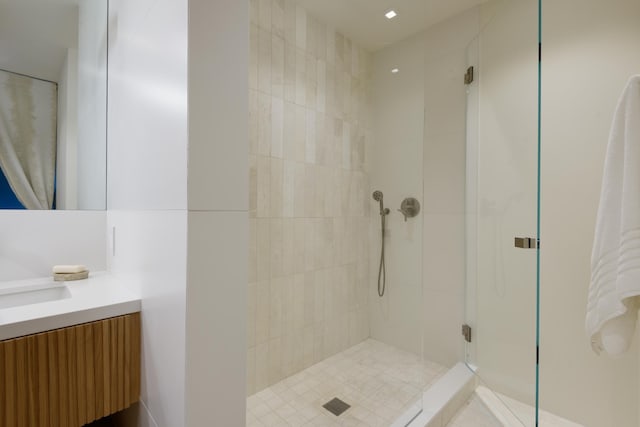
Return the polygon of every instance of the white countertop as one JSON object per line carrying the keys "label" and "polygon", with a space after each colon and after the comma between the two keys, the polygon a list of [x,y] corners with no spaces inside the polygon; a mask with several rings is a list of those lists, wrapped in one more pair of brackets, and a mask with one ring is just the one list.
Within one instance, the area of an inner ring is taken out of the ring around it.
{"label": "white countertop", "polygon": [[[113,317],[141,311],[141,299],[129,291],[112,276],[105,272],[91,273],[88,279],[64,282],[71,295],[67,298],[51,301],[0,309],[0,340],[4,340],[46,331]],[[0,292],[13,288],[23,287],[27,289],[35,285],[52,284],[58,285],[62,282],[54,282],[52,278],[34,279],[0,283]]]}

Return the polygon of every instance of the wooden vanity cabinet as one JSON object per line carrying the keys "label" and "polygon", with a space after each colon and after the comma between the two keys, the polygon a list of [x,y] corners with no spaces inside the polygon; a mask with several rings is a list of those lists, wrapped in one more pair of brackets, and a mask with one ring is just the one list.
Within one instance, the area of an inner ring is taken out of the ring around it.
{"label": "wooden vanity cabinet", "polygon": [[140,312],[8,340],[0,341],[0,427],[78,427],[126,408],[139,399],[140,389]]}

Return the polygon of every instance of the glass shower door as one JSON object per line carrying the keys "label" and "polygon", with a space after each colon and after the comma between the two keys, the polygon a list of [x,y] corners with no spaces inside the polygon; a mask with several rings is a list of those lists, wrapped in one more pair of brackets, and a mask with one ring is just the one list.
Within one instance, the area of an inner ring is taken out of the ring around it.
{"label": "glass shower door", "polygon": [[477,374],[480,380],[479,393],[499,412],[508,408],[506,416],[529,426],[536,426],[537,376],[537,321],[538,149],[538,2],[534,0],[505,0],[486,3],[481,9],[481,32],[468,49],[469,65],[474,67],[475,80],[467,88],[467,266],[466,319],[472,330],[472,341],[465,344],[466,362]]}

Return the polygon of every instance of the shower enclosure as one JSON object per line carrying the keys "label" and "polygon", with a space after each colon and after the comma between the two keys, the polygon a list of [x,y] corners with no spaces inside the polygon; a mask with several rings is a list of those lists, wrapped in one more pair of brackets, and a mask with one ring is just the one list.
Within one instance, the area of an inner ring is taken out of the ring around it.
{"label": "shower enclosure", "polygon": [[[560,224],[561,213],[550,203],[548,217],[541,208],[541,184],[545,179],[552,203],[574,190],[578,183],[563,178],[564,165],[575,161],[577,148],[562,149],[582,125],[577,110],[589,116],[591,133],[605,140],[615,90],[633,69],[623,58],[633,45],[627,41],[640,8],[618,0],[614,11],[593,2],[583,11],[592,21],[572,21],[573,11],[581,8],[579,0],[561,0],[550,5],[545,28],[540,0],[373,1],[313,0],[251,0],[250,123],[250,235],[248,327],[248,425],[389,425],[432,410],[426,394],[450,368],[464,362],[478,385],[474,397],[492,410],[485,423],[499,425],[496,416],[513,425],[536,426],[551,422],[567,426],[615,418],[615,426],[633,426],[638,416],[628,401],[637,400],[639,385],[637,349],[618,366],[595,360],[581,338],[591,222],[580,219],[593,209],[593,198],[576,196],[577,207],[564,206],[577,219]],[[583,385],[590,378],[615,378],[611,390],[623,383],[628,402],[598,407],[609,389]],[[614,71],[597,97],[587,98],[588,87],[597,87],[598,56],[610,58]],[[553,136],[550,177],[541,174],[543,132]],[[548,253],[550,287],[541,289],[541,245]],[[612,42],[599,45],[590,24],[603,16],[599,34]],[[547,53],[550,78],[542,80],[541,52]],[[587,152],[592,170],[601,167],[601,158]],[[560,237],[566,232],[582,244],[570,246]],[[548,51],[540,48],[545,29],[550,39]],[[543,224],[555,231],[540,239]],[[564,258],[572,260],[574,271],[561,263]],[[582,131],[582,138],[596,144],[592,135]],[[445,424],[453,413],[437,414]],[[586,66],[577,75],[574,60]],[[569,399],[574,393],[588,408]],[[606,110],[593,108],[603,99]],[[618,20],[624,31],[613,30]]]}

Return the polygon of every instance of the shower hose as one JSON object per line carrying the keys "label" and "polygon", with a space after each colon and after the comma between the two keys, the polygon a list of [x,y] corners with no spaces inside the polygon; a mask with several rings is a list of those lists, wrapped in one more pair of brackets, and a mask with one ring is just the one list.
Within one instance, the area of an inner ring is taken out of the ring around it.
{"label": "shower hose", "polygon": [[386,281],[385,251],[385,220],[386,215],[383,210],[381,213],[381,251],[379,268],[378,277],[378,293],[379,297],[383,297],[385,293]]}

